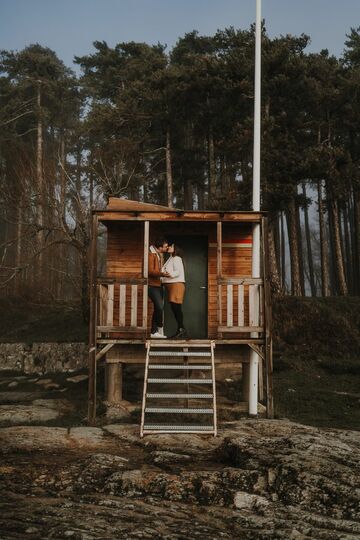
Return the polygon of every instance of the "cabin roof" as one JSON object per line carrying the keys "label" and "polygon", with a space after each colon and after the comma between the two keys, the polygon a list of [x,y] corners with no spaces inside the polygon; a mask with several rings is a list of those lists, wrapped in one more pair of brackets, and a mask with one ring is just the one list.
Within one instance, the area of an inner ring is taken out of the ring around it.
{"label": "cabin roof", "polygon": [[114,221],[207,221],[230,221],[259,222],[266,212],[243,211],[231,210],[233,211],[209,210],[184,210],[153,204],[146,203],[114,197],[110,197],[109,202],[105,210],[94,210],[93,212],[98,218],[103,223]]}
{"label": "cabin roof", "polygon": [[160,205],[141,202],[122,198],[109,197],[109,201],[106,210],[109,211],[122,211],[126,212],[131,211],[160,211],[164,210],[169,211],[179,211],[176,209],[172,209],[166,206]]}

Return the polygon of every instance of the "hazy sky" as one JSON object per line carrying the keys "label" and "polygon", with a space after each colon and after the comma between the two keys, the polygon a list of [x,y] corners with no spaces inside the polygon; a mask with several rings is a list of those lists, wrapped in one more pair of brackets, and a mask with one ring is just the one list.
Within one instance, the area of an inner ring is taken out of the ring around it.
{"label": "hazy sky", "polygon": [[[151,44],[159,42],[171,48],[184,33],[196,29],[202,34],[212,35],[216,30],[231,26],[245,30],[255,20],[255,0],[36,0],[0,0],[0,49],[9,49],[18,50],[32,43],[37,42],[54,50],[68,66],[72,66],[73,55],[89,54],[93,51],[92,42],[96,40],[104,40],[111,46],[123,41],[143,41]],[[360,0],[263,0],[263,15],[269,36],[306,33],[312,37],[311,50],[316,51],[327,48],[335,55],[342,54],[346,34],[351,28],[360,26]]]}

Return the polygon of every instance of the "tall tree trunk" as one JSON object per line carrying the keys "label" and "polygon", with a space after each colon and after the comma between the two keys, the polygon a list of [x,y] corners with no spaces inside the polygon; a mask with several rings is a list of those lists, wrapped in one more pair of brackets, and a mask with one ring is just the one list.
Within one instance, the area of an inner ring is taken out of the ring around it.
{"label": "tall tree trunk", "polygon": [[184,181],[184,209],[187,210],[192,210],[193,208],[193,188],[191,180],[187,175]]}
{"label": "tall tree trunk", "polygon": [[43,170],[43,130],[41,104],[41,88],[39,82],[37,90],[37,106],[38,110],[37,131],[36,162],[36,175],[37,181],[36,192],[36,216],[38,228],[37,241],[37,250],[40,251],[38,259],[38,278],[40,278],[40,285],[43,280],[43,254],[41,250],[43,245],[44,237],[44,193]]}
{"label": "tall tree trunk", "polygon": [[302,296],[301,284],[300,271],[299,248],[298,240],[297,213],[295,198],[292,198],[288,206],[287,216],[288,232],[290,253],[291,265],[291,287],[292,295],[297,296]]}
{"label": "tall tree trunk", "polygon": [[279,274],[279,279],[281,284],[280,272],[281,270],[281,257],[280,253],[281,249],[280,232],[279,221],[279,214],[276,214],[276,216],[273,222],[274,231],[275,253],[277,266]]}
{"label": "tall tree trunk", "polygon": [[59,150],[60,154],[60,216],[62,220],[65,220],[65,214],[66,192],[66,164],[65,145],[65,141],[64,132],[62,129],[60,136],[60,146]]}
{"label": "tall tree trunk", "polygon": [[353,265],[354,271],[354,282],[356,285],[356,292],[359,296],[360,292],[360,190],[354,189],[354,244],[354,261]]}
{"label": "tall tree trunk", "polygon": [[228,196],[230,187],[230,180],[228,166],[226,159],[223,155],[221,161],[221,185],[222,195],[225,199]]}
{"label": "tall tree trunk", "polygon": [[[94,175],[91,168],[89,176],[89,202],[90,210],[94,210]],[[146,183],[145,181],[144,186],[144,202],[147,202]],[[90,215],[91,217],[91,212]]]}
{"label": "tall tree trunk", "polygon": [[339,286],[338,286],[336,266],[333,235],[334,231],[333,222],[333,217],[330,205],[330,198],[327,194],[327,207],[328,221],[329,255],[329,264],[330,282],[330,286],[331,294],[334,295],[338,294]]}
{"label": "tall tree trunk", "polygon": [[354,194],[352,189],[348,197],[347,206],[347,222],[349,238],[350,250],[350,262],[349,260],[351,283],[351,295],[357,295],[357,269],[355,268],[356,248],[355,230],[354,213]]}
{"label": "tall tree trunk", "polygon": [[268,232],[268,237],[267,239],[269,251],[269,261],[270,279],[272,291],[276,294],[280,294],[282,291],[281,283],[277,257],[276,258],[275,239],[274,229],[275,225],[273,221],[269,223]]}
{"label": "tall tree trunk", "polygon": [[346,277],[348,285],[348,288],[351,294],[354,294],[353,285],[353,272],[352,261],[351,242],[350,225],[349,206],[349,202],[345,201],[343,211],[343,216],[344,238],[345,249],[346,259]]}
{"label": "tall tree trunk", "polygon": [[305,233],[306,239],[308,260],[309,276],[311,294],[314,298],[316,295],[316,287],[314,275],[314,270],[312,250],[310,232],[308,211],[308,207],[306,199],[307,199],[306,192],[306,185],[304,181],[302,184],[302,191],[304,199],[305,206],[304,207],[304,215]]}
{"label": "tall tree trunk", "polygon": [[22,230],[23,226],[22,221],[22,209],[23,199],[21,191],[21,187],[18,194],[18,199],[16,207],[16,242],[15,263],[15,267],[17,271],[15,278],[14,291],[16,296],[19,296],[21,293],[21,284],[23,279],[23,275],[18,270],[20,268],[22,256]]}
{"label": "tall tree trunk", "polygon": [[85,322],[89,322],[89,310],[90,306],[89,289],[89,271],[90,273],[89,264],[90,251],[89,248],[89,242],[85,240],[84,246],[80,253],[81,267],[81,303],[83,319]]}
{"label": "tall tree trunk", "polygon": [[[60,183],[59,217],[59,220],[63,223],[65,223],[66,217],[66,165],[65,142],[64,131],[62,128],[60,135],[59,149],[60,171],[59,177]],[[58,253],[59,257],[57,262],[60,272],[57,281],[57,289],[56,293],[59,300],[63,298],[64,282],[64,276],[66,263],[65,248],[64,244],[60,244]]]}
{"label": "tall tree trunk", "polygon": [[330,208],[332,219],[332,227],[333,229],[332,234],[334,254],[335,269],[336,273],[339,290],[339,295],[347,295],[348,291],[345,274],[343,256],[341,243],[340,226],[338,203],[334,198],[330,198]]}
{"label": "tall tree trunk", "polygon": [[328,239],[326,233],[324,210],[322,187],[322,181],[318,181],[318,201],[319,223],[320,242],[321,264],[322,297],[330,296],[330,289],[329,266],[329,254]]}
{"label": "tall tree trunk", "polygon": [[204,183],[198,183],[196,187],[197,191],[198,204],[198,208],[199,210],[203,210],[205,207],[205,194]]}
{"label": "tall tree trunk", "polygon": [[[76,149],[76,163],[75,186],[75,192],[73,197],[74,213],[75,214],[77,237],[81,234],[83,223],[81,203],[81,189],[82,185],[81,180],[81,161],[82,155],[80,145]],[[75,251],[75,270],[77,275],[82,275],[82,266],[84,259],[80,251],[77,248]]]}
{"label": "tall tree trunk", "polygon": [[216,193],[216,167],[215,158],[214,141],[212,128],[210,127],[208,137],[208,194],[209,202],[211,202],[212,198]]}
{"label": "tall tree trunk", "polygon": [[300,218],[300,213],[301,209],[297,201],[296,204],[296,217],[297,235],[298,249],[299,259],[300,279],[301,295],[305,297],[305,278],[303,254],[304,253],[302,239],[302,234]]}
{"label": "tall tree trunk", "polygon": [[167,197],[167,204],[169,208],[173,208],[173,182],[172,173],[171,150],[170,129],[168,126],[166,134],[166,175]]}
{"label": "tall tree trunk", "polygon": [[283,290],[287,289],[286,288],[286,270],[285,249],[285,240],[284,219],[284,214],[281,210],[280,214],[281,232],[281,281]]}

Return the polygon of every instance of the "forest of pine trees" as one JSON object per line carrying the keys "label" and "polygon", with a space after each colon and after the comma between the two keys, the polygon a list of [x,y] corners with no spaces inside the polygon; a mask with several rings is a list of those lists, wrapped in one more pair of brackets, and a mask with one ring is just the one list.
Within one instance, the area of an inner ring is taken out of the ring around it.
{"label": "forest of pine trees", "polygon": [[[75,58],[80,76],[65,66],[53,51],[38,44],[31,45],[20,51],[0,51],[0,206],[0,293],[1,297],[24,298],[45,302],[78,303],[87,312],[89,227],[91,208],[104,206],[109,195],[189,209],[251,210],[253,124],[254,28],[242,31],[230,28],[209,36],[200,36],[196,31],[184,35],[169,53],[162,44],[120,43],[111,49],[105,42],[94,42],[95,53]],[[269,212],[269,246],[273,290],[278,294],[322,296],[360,294],[360,28],[351,30],[346,39],[343,57],[337,59],[324,50],[319,53],[307,53],[309,39],[306,35],[269,38],[264,27],[262,67],[262,209]]]}

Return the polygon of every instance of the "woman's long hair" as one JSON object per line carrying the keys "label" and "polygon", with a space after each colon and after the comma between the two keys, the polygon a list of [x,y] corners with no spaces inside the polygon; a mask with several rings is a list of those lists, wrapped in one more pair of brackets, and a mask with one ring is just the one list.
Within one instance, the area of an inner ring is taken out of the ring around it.
{"label": "woman's long hair", "polygon": [[175,244],[174,245],[174,251],[172,255],[173,256],[178,256],[184,259],[184,253],[183,249],[179,246]]}
{"label": "woman's long hair", "polygon": [[174,245],[174,252],[170,255],[174,256],[172,257],[179,256],[182,260],[184,268],[185,270],[185,262],[184,253],[183,249],[179,246],[175,244]]}

